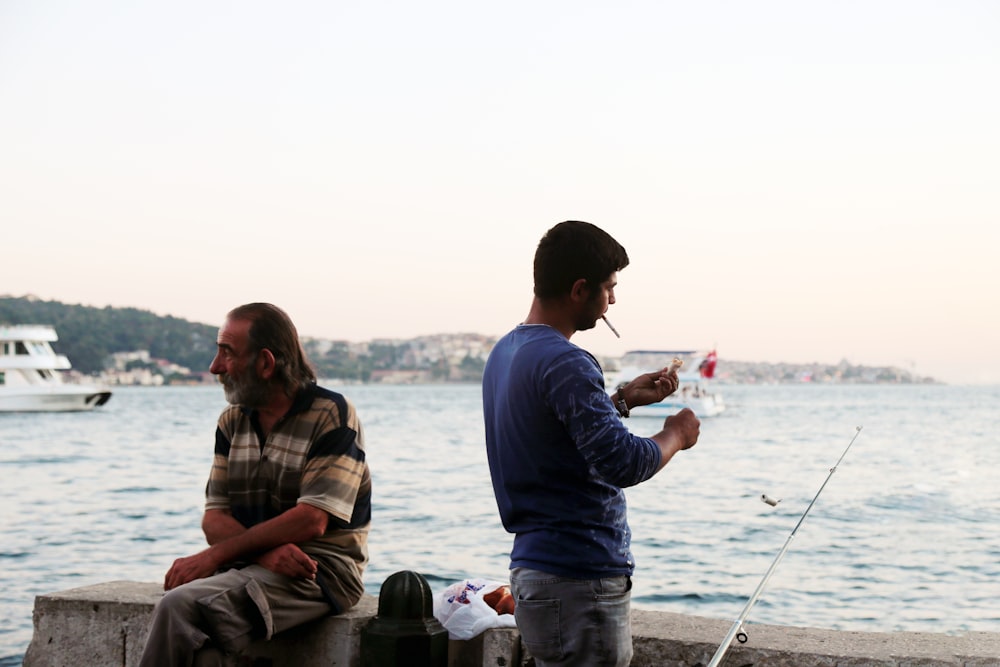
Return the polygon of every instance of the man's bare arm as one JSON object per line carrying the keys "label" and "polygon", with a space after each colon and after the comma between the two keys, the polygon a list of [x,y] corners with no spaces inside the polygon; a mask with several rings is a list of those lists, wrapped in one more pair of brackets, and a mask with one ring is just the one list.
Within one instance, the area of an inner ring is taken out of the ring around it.
{"label": "man's bare arm", "polygon": [[228,510],[210,509],[205,511],[202,522],[202,529],[208,544],[213,545],[221,541],[239,535],[247,530],[239,521],[234,518]]}
{"label": "man's bare arm", "polygon": [[[193,580],[211,575],[225,563],[241,559],[253,559],[276,548],[308,541],[325,534],[329,515],[324,511],[306,504],[301,504],[274,518],[247,529],[240,531],[235,526],[243,527],[224,511],[213,511],[210,518],[207,511],[203,524],[210,546],[197,554],[176,560],[165,577],[164,588],[168,590]],[[286,561],[282,567],[285,574],[310,578],[315,577],[316,563],[296,547],[284,550],[291,554],[292,563]]]}

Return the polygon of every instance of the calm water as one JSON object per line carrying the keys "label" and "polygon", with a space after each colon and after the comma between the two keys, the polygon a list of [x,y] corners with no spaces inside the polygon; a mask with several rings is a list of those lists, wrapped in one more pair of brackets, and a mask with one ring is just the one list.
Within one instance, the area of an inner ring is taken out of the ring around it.
{"label": "calm water", "polygon": [[[733,620],[740,611],[860,424],[863,431],[808,516],[749,621],[867,631],[1000,631],[1000,442],[1000,387],[832,386],[722,387],[730,410],[703,423],[699,446],[678,455],[658,477],[628,491],[637,567],[634,606]],[[0,415],[2,536],[0,547],[0,664],[17,664],[30,640],[33,596],[111,580],[159,581],[174,558],[203,548],[199,525],[216,418],[224,403],[220,388],[121,388],[104,408],[93,413]],[[385,577],[401,569],[422,572],[435,590],[468,576],[505,579],[510,540],[497,519],[483,448],[478,386],[329,386],[354,399],[363,420],[376,492],[367,587],[375,595]],[[659,428],[657,419],[631,419],[633,430],[648,435]],[[773,508],[759,500],[762,492],[783,501]]]}

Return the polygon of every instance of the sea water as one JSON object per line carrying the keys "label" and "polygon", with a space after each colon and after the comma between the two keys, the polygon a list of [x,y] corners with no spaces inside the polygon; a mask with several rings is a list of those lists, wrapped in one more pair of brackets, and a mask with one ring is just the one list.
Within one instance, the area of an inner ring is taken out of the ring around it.
{"label": "sea water", "polygon": [[[627,490],[635,559],[633,606],[733,620],[738,615],[825,481],[829,479],[751,614],[750,622],[881,632],[904,630],[955,634],[971,630],[1000,632],[1000,387],[851,385],[718,386],[729,408],[722,415],[703,420],[698,446],[679,454],[652,480]],[[216,418],[225,405],[219,386],[201,387],[119,388],[107,405],[90,413],[0,414],[2,541],[0,548],[0,665],[18,665],[31,637],[34,596],[112,580],[160,581],[174,558],[204,548],[200,527],[204,489],[211,462]],[[400,569],[421,572],[436,592],[455,581],[475,577],[506,580],[511,537],[499,525],[484,450],[479,386],[475,385],[379,386],[326,384],[352,399],[363,421],[374,490],[367,591],[377,596],[382,581]],[[645,436],[659,430],[661,420],[635,417],[627,424]],[[830,471],[856,433],[859,437],[832,475]],[[780,501],[775,507],[761,501],[762,493]]]}

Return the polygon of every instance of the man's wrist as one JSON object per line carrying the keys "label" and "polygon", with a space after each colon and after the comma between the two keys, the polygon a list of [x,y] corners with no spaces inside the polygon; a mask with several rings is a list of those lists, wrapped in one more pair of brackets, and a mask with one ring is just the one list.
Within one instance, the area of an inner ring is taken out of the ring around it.
{"label": "man's wrist", "polygon": [[616,386],[614,405],[622,418],[628,418],[630,414],[629,408],[624,396],[624,389],[628,384],[623,382]]}

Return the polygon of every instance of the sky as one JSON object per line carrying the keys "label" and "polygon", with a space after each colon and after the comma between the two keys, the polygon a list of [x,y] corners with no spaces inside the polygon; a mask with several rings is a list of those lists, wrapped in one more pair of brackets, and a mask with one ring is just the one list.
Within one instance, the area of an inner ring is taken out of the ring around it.
{"label": "sky", "polygon": [[524,318],[531,303],[533,250],[546,230],[563,219],[587,220],[610,232],[630,253],[608,316],[623,338],[601,326],[572,340],[601,356],[634,349],[717,348],[720,360],[849,363],[898,367],[951,383],[1000,383],[1000,3],[971,1],[869,0],[862,2],[738,1],[272,2],[0,0],[0,294],[99,306],[134,307],[216,325],[233,305],[268,300],[288,310],[302,335],[356,341],[461,332],[501,335]]}

